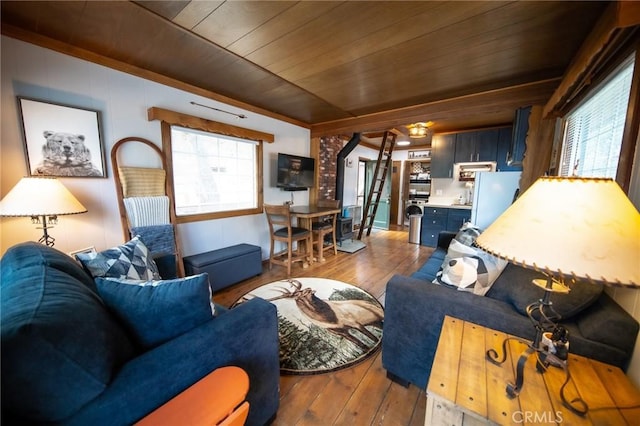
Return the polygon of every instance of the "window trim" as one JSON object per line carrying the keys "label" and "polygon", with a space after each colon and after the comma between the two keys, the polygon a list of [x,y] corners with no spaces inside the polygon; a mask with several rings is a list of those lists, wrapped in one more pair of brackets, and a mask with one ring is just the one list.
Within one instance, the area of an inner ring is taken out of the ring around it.
{"label": "window trim", "polygon": [[626,119],[624,127],[616,180],[626,193],[629,191],[631,180],[635,155],[640,139],[640,40],[636,43],[635,60],[635,67],[633,73]]}
{"label": "window trim", "polygon": [[[575,150],[582,146],[582,138],[571,142],[576,142],[576,146],[569,148],[567,139],[569,131],[570,117],[594,99],[594,97],[599,96],[604,92],[615,79],[619,77],[624,69],[631,66],[629,93],[624,113],[617,117],[625,120],[619,128],[622,132],[615,170],[609,169],[615,173],[614,179],[618,177],[620,170],[621,157],[623,152],[622,147],[629,118],[629,112],[631,108],[631,100],[633,95],[634,77],[638,71],[637,53],[629,55],[622,61],[617,61],[615,67],[611,67],[605,75],[592,85],[592,89],[570,110],[566,114],[562,119],[562,142],[557,169],[558,175],[565,176],[572,176],[575,169],[577,167],[575,163],[565,165],[564,162],[574,158],[572,153],[567,151],[568,149]],[[580,124],[572,127],[580,132],[585,128]],[[578,116],[581,123],[585,118],[585,114]],[[577,158],[584,159],[583,155],[575,154]],[[587,171],[587,174],[582,176],[591,176]],[[592,148],[594,145],[586,145]],[[599,113],[594,113],[597,117]],[[566,171],[566,175],[561,174]],[[568,154],[569,158],[565,158]]]}
{"label": "window trim", "polygon": [[[174,186],[171,129],[172,125],[233,137],[257,141],[256,169],[257,207],[255,208],[196,214],[180,216],[176,216],[176,224],[248,215],[259,214],[263,212],[263,180],[263,142],[274,143],[274,135],[240,127],[213,121],[156,107],[148,108],[148,121],[159,120],[161,125],[162,145],[167,164],[167,185],[175,200]],[[175,216],[175,205],[170,206]]]}

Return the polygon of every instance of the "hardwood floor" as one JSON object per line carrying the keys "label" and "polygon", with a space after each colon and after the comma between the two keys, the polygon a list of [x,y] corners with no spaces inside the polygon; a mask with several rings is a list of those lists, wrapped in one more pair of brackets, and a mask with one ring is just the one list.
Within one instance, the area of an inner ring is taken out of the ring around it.
{"label": "hardwood floor", "polygon": [[[389,380],[381,362],[381,351],[356,366],[332,373],[310,376],[281,376],[280,387],[280,406],[274,426],[313,425],[404,425],[424,425],[426,398],[424,390],[413,386],[405,388]],[[317,263],[304,270],[298,263],[292,267],[292,277],[323,277],[350,283],[368,291],[383,303],[387,281],[395,274],[409,275],[419,268],[432,253],[433,249],[409,243],[407,230],[374,230],[369,237],[363,237],[366,248],[353,254],[338,252],[337,256],[327,253],[325,262]],[[263,265],[263,274],[214,294],[214,301],[228,307],[245,293],[263,284],[286,278],[286,268],[274,265],[270,272],[267,264]]]}

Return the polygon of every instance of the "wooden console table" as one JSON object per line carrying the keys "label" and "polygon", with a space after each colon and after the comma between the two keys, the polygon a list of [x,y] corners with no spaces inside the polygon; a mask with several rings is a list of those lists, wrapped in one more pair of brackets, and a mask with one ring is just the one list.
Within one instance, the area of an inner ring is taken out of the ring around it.
{"label": "wooden console table", "polygon": [[589,406],[589,412],[583,417],[572,412],[561,403],[560,388],[566,379],[562,368],[551,367],[543,374],[537,373],[535,356],[530,357],[524,370],[524,385],[519,396],[512,399],[506,394],[506,383],[515,381],[515,369],[519,356],[527,345],[514,340],[509,340],[507,361],[500,365],[495,365],[486,359],[486,350],[493,348],[500,352],[507,334],[447,316],[444,321],[427,389],[427,408],[425,420],[425,426],[448,425],[529,424],[606,425],[640,425],[640,393],[628,379],[620,368],[570,353],[568,362],[571,380],[565,389],[567,400],[580,396]]}

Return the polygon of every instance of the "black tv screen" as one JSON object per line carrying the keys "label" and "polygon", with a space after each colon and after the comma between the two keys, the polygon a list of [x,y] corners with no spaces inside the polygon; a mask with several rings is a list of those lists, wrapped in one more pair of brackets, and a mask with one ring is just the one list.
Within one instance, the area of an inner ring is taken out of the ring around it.
{"label": "black tv screen", "polygon": [[315,159],[280,153],[278,154],[277,175],[277,186],[286,190],[303,190],[314,186]]}

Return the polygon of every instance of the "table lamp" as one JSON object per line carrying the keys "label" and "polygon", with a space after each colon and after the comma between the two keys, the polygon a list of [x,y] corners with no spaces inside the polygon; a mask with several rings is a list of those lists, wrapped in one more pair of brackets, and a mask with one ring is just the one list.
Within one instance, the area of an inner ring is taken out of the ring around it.
{"label": "table lamp", "polygon": [[85,213],[87,209],[66,189],[58,179],[46,177],[23,177],[0,202],[0,216],[31,217],[32,224],[43,224],[36,229],[43,229],[43,235],[37,242],[53,247],[56,240],[47,233],[57,222],[57,216]]}
{"label": "table lamp", "polygon": [[[526,360],[533,352],[538,355],[537,370],[542,372],[549,362],[566,370],[565,386],[570,378],[566,358],[560,359],[542,345],[543,333],[558,331],[557,322],[560,318],[553,310],[550,296],[552,292],[569,292],[571,287],[565,282],[578,284],[578,280],[602,283],[607,286],[640,287],[640,214],[616,182],[609,178],[544,177],[539,179],[525,192],[477,238],[476,244],[486,251],[515,264],[541,272],[547,277],[533,282],[545,290],[543,298],[529,305],[527,312],[536,329],[535,339],[520,357],[517,368],[516,383],[507,385],[507,393],[512,397],[518,396],[523,384],[523,371]],[[577,399],[570,402],[564,398],[564,385],[561,390],[562,401],[573,411],[583,416],[589,409],[584,401]],[[494,350],[488,350],[487,357],[496,364],[504,362]],[[503,346],[503,354],[506,350],[506,340]]]}

